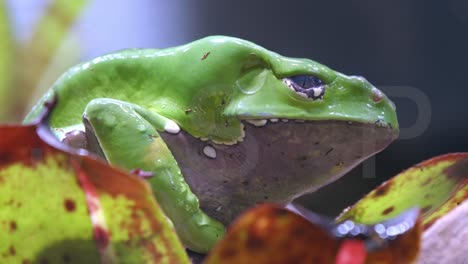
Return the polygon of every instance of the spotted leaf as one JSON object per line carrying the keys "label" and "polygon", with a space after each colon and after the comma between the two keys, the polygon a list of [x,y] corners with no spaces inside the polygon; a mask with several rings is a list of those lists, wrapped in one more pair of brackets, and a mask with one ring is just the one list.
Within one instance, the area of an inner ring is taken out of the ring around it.
{"label": "spotted leaf", "polygon": [[28,126],[0,126],[0,263],[188,263],[187,256],[172,227],[153,198],[148,185],[137,176],[128,174],[111,167],[96,159],[76,153],[72,150],[58,149],[59,143],[48,137],[44,127]]}
{"label": "spotted leaf", "polygon": [[424,227],[426,229],[462,202],[468,198],[468,153],[454,153],[441,156],[425,161],[410,168],[384,183],[367,195],[357,203],[345,211],[338,219],[352,219],[359,222],[371,224],[378,222],[398,214],[407,209],[416,206],[421,208]]}
{"label": "spotted leaf", "polygon": [[415,260],[419,249],[420,229],[419,221],[413,219],[417,224],[406,232],[390,241],[385,242],[380,248],[369,249],[366,240],[361,235],[351,238],[337,237],[333,231],[337,226],[334,222],[315,217],[309,220],[286,209],[272,205],[264,204],[249,210],[243,215],[230,227],[226,236],[209,255],[205,263],[209,264],[224,263],[318,263],[332,263],[336,264],[351,263],[361,264],[366,263],[410,263]]}

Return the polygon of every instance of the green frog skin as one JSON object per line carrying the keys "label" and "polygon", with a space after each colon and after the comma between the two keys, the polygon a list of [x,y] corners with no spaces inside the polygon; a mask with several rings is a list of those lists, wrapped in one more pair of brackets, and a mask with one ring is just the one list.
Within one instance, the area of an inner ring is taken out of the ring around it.
{"label": "green frog skin", "polygon": [[172,221],[182,242],[189,248],[197,252],[206,253],[223,236],[226,225],[247,208],[261,202],[287,203],[306,193],[312,192],[337,179],[368,157],[385,148],[398,134],[398,124],[394,105],[385,95],[361,77],[344,75],[312,60],[285,57],[245,40],[222,36],[211,36],[181,46],[165,49],[130,49],[102,56],[73,67],[63,75],[25,118],[24,123],[32,123],[44,109],[44,104],[55,97],[58,101],[51,114],[49,124],[58,138],[76,147],[86,148],[96,153],[112,164],[128,170],[137,169],[149,172],[154,176],[147,178],[161,207]]}

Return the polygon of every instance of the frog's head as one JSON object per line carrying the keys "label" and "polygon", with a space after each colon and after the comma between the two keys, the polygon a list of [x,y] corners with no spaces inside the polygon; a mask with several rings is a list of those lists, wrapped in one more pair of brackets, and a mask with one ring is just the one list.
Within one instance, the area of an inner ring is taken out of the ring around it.
{"label": "frog's head", "polygon": [[394,104],[379,90],[362,77],[358,76],[348,76],[332,70],[314,61],[303,59],[286,58],[275,54],[271,54],[267,66],[251,69],[239,78],[236,84],[239,90],[237,95],[226,110],[227,115],[235,115],[240,119],[258,126],[265,125],[278,119],[292,121],[320,121],[329,120],[351,123],[355,122],[368,125],[372,127],[389,129],[395,136],[398,132],[398,124]]}
{"label": "frog's head", "polygon": [[[183,81],[176,86],[183,88],[185,92],[171,88],[179,103],[184,100],[186,115],[180,114],[173,116],[185,130],[197,137],[210,140],[215,143],[228,145],[243,141],[244,136],[242,123],[247,122],[259,126],[267,126],[280,120],[291,122],[298,121],[312,122],[323,121],[343,121],[347,124],[356,123],[372,127],[385,129],[391,132],[394,138],[398,132],[398,124],[394,104],[379,90],[362,77],[344,75],[312,60],[285,57],[245,40],[229,37],[215,36],[202,39],[181,47],[177,47],[176,51],[182,54],[180,62],[175,65],[180,69],[175,71],[178,79]],[[167,54],[172,54],[174,50],[170,50]]]}
{"label": "frog's head", "polygon": [[[337,179],[368,157],[384,148],[398,136],[398,124],[394,104],[379,90],[362,77],[345,75],[311,60],[285,57],[243,40],[223,37],[204,38],[199,52],[204,71],[216,71],[213,83],[205,84],[205,90],[192,98],[192,102],[203,102],[193,108],[193,112],[187,113],[195,120],[190,128],[194,133],[182,133],[176,136],[164,135],[194,192],[198,195],[204,208],[223,221],[228,222],[241,210],[260,201],[287,202],[304,193],[313,191],[322,186]],[[237,205],[228,205],[236,200]],[[211,118],[210,123],[205,120]]]}

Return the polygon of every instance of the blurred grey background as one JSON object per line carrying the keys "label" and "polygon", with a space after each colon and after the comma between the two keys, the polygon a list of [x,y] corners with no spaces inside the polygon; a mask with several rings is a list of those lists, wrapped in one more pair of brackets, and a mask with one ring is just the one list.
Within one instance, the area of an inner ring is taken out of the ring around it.
{"label": "blurred grey background", "polygon": [[[297,57],[306,57],[320,62],[343,73],[361,75],[390,95],[395,87],[414,87],[427,96],[430,102],[430,113],[417,113],[417,105],[412,100],[403,98],[392,98],[397,106],[400,124],[403,129],[412,126],[421,114],[430,114],[430,125],[417,137],[398,140],[375,158],[375,175],[363,174],[362,168],[357,168],[348,176],[312,195],[300,200],[317,211],[329,214],[335,214],[358,199],[381,182],[404,169],[432,156],[450,152],[468,151],[468,88],[466,83],[468,76],[468,0],[430,1],[426,0],[362,1],[317,1],[307,0],[275,1],[257,0],[217,1],[213,0],[185,1],[138,0],[132,1],[91,0],[72,33],[80,42],[80,59],[85,60],[104,53],[130,47],[151,47],[160,48],[182,44],[209,35],[220,34],[245,38],[283,55]],[[17,1],[9,0],[8,7],[13,16],[13,24],[18,39],[27,38],[30,29],[48,2],[44,0]]]}

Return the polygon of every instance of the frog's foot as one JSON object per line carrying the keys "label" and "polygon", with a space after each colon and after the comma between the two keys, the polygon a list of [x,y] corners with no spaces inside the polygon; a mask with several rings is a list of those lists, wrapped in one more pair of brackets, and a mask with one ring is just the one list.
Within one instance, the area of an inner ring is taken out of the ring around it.
{"label": "frog's foot", "polygon": [[160,115],[146,111],[140,107],[129,103],[110,99],[95,99],[88,104],[83,117],[86,128],[86,134],[87,148],[99,153],[111,164],[116,164],[127,170],[132,170],[140,176],[154,176],[146,178],[153,188],[156,199],[166,214],[172,221],[182,242],[191,249],[198,252],[205,253],[224,235],[224,226],[214,219],[204,213],[200,208],[198,199],[191,191],[184,178],[173,155],[159,134],[158,130],[171,134],[179,132],[179,127],[175,122]]}

